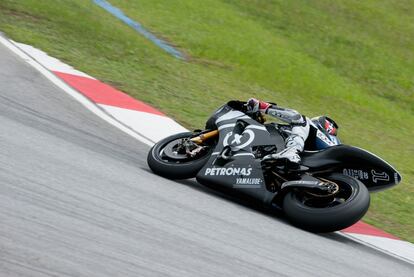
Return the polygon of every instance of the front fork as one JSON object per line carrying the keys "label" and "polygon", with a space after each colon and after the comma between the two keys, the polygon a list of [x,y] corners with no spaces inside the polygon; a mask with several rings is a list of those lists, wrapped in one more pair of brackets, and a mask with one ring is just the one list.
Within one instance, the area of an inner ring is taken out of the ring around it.
{"label": "front fork", "polygon": [[197,144],[201,144],[208,140],[212,138],[214,138],[218,136],[219,132],[218,130],[215,130],[211,131],[201,134],[199,136],[189,139],[193,142]]}
{"label": "front fork", "polygon": [[209,147],[203,143],[210,139],[215,137],[219,134],[218,130],[212,130],[214,131],[209,131],[202,133],[195,137],[191,138],[182,139],[179,145],[176,150],[176,151],[181,153],[183,154],[185,153],[189,158],[193,158],[195,157],[202,152],[203,152]]}

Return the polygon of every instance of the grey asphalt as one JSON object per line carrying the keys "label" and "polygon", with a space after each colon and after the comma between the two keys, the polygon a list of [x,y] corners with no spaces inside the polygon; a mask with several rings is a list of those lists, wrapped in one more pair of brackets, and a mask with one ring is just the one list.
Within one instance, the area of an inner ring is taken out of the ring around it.
{"label": "grey asphalt", "polygon": [[175,182],[152,175],[146,164],[146,155],[149,148],[108,124],[87,110],[4,47],[0,45],[0,276],[347,276],[414,276],[414,266],[383,254],[335,234],[321,235],[309,233],[293,227],[277,216],[269,215],[234,202],[198,185],[193,181]]}

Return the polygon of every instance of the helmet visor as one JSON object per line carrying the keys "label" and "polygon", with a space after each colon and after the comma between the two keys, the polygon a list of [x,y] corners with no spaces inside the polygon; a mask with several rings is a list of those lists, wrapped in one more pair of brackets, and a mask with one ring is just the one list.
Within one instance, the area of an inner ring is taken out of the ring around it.
{"label": "helmet visor", "polygon": [[327,132],[329,135],[336,136],[337,134],[337,128],[335,123],[330,121],[326,119],[325,118],[324,128]]}

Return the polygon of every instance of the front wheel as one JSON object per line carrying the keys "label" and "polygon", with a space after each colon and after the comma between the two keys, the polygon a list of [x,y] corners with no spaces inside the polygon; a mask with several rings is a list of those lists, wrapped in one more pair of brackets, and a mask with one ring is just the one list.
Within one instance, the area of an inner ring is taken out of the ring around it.
{"label": "front wheel", "polygon": [[283,201],[283,209],[287,217],[294,225],[307,230],[315,232],[331,232],[343,229],[352,225],[362,218],[368,210],[370,199],[369,193],[365,185],[356,179],[345,175],[335,173],[325,177],[324,180],[337,184],[339,190],[335,195],[328,197],[323,197],[300,190],[293,190],[287,193]]}
{"label": "front wheel", "polygon": [[208,160],[210,158],[213,147],[206,145],[195,155],[191,157],[185,151],[182,144],[185,143],[194,135],[190,132],[185,132],[170,136],[156,143],[151,149],[147,157],[147,163],[153,172],[164,177],[172,179],[186,179],[195,177]]}

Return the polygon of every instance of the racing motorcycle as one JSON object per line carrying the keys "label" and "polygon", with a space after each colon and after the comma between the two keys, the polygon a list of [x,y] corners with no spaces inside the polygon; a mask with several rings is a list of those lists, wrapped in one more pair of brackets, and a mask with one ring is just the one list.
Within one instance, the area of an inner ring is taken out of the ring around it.
{"label": "racing motorcycle", "polygon": [[207,121],[205,130],[175,134],[160,141],[151,148],[147,160],[152,171],[159,175],[172,179],[183,179],[196,177],[198,182],[213,189],[247,200],[266,208],[276,208],[283,211],[290,222],[301,228],[315,232],[330,232],[343,229],[352,225],[364,216],[368,209],[370,201],[369,192],[387,189],[401,182],[401,175],[388,163],[374,154],[360,148],[342,144],[337,139],[333,140],[316,122],[311,122],[311,137],[326,144],[325,148],[317,147],[318,141],[305,145],[305,150],[301,155],[302,161],[300,166],[292,166],[287,160],[267,160],[262,157],[281,151],[285,148],[285,140],[290,129],[288,125],[275,123],[266,123],[261,113],[248,113],[245,102],[231,101],[216,111]]}

